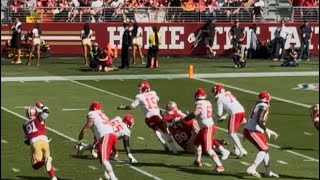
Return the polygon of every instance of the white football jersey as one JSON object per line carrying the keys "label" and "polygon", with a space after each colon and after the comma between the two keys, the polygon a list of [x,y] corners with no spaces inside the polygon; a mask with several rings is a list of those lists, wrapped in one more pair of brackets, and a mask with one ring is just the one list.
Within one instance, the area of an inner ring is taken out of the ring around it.
{"label": "white football jersey", "polygon": [[264,123],[265,125],[268,117],[269,111],[269,105],[267,103],[263,102],[258,102],[255,106],[251,113],[251,114],[247,123],[246,122],[245,128],[250,130],[257,131],[261,131],[259,132],[264,133],[264,131],[258,124],[258,113],[261,108],[265,109],[266,111],[266,113],[264,117]]}
{"label": "white football jersey", "polygon": [[130,137],[131,132],[129,128],[127,127],[127,123],[126,125],[122,120],[121,117],[118,116],[116,117],[110,121],[110,125],[112,126],[113,130],[115,133],[118,139],[122,138],[124,136],[128,136]]}
{"label": "white football jersey", "polygon": [[135,106],[136,108],[139,104],[144,113],[146,118],[148,118],[152,116],[156,116],[156,115],[160,116],[160,110],[158,104],[159,98],[156,93],[155,91],[149,91],[149,92],[137,94],[135,99],[131,104],[131,106],[135,108]]}
{"label": "white football jersey", "polygon": [[106,119],[106,115],[100,111],[98,110],[94,111],[90,111],[88,114],[87,118],[93,120],[92,130],[97,140],[99,140],[104,136],[109,133],[114,133],[112,126],[109,123],[109,119]]}
{"label": "white football jersey", "polygon": [[202,129],[206,127],[210,126],[214,124],[212,117],[212,111],[213,113],[212,105],[209,101],[205,100],[198,100],[197,102],[196,100],[195,107],[197,108],[201,108],[202,110],[200,114],[195,118],[197,121],[200,127],[200,129]]}
{"label": "white football jersey", "polygon": [[215,96],[216,97],[217,109],[217,114],[220,116],[222,116],[223,112],[224,111],[228,113],[230,115],[236,114],[237,113],[244,112],[244,108],[243,107],[239,102],[232,94],[230,91],[226,91],[226,92],[221,93]]}

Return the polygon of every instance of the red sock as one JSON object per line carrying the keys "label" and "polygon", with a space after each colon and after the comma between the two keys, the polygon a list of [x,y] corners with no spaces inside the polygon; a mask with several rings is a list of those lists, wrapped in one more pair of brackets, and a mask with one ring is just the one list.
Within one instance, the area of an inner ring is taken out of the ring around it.
{"label": "red sock", "polygon": [[39,161],[32,165],[32,166],[35,170],[37,170],[43,166],[44,165],[44,161]]}
{"label": "red sock", "polygon": [[55,173],[53,165],[50,171],[48,171],[48,173],[51,178],[55,176]]}
{"label": "red sock", "polygon": [[214,144],[217,148],[221,146],[220,142],[218,140],[214,139],[213,142],[213,146]]}

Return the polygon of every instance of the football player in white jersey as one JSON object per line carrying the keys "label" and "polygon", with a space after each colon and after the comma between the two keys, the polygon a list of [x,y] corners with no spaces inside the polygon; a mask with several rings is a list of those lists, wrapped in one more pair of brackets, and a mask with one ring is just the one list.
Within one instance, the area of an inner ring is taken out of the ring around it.
{"label": "football player in white jersey", "polygon": [[312,121],[316,129],[319,131],[319,104],[316,104],[314,105],[310,108]]}
{"label": "football player in white jersey", "polygon": [[144,113],[145,117],[145,122],[149,128],[150,128],[154,131],[156,136],[159,140],[165,149],[166,150],[170,150],[174,152],[172,153],[177,153],[175,146],[171,137],[168,133],[166,123],[162,121],[161,115],[160,113],[160,109],[158,105],[159,97],[158,97],[156,92],[151,90],[151,87],[148,81],[142,81],[138,84],[138,88],[139,92],[136,96],[134,101],[131,104],[127,105],[121,105],[116,108],[119,110],[130,110],[135,108],[138,106],[140,106]]}
{"label": "football player in white jersey", "polygon": [[[122,139],[123,141],[124,148],[126,152],[129,159],[130,163],[136,163],[138,162],[133,156],[131,153],[130,148],[130,141],[129,141],[131,133],[130,129],[133,127],[134,123],[134,118],[131,114],[127,114],[122,119],[118,116],[114,118],[109,122],[113,129],[118,139]],[[113,148],[113,152],[117,154],[117,151],[115,147]]]}
{"label": "football player in white jersey", "polygon": [[204,89],[202,88],[198,88],[195,93],[194,97],[196,102],[195,101],[194,111],[185,117],[180,120],[184,121],[188,121],[194,119],[197,121],[200,128],[200,130],[194,142],[196,153],[196,161],[195,159],[194,164],[197,168],[198,167],[202,165],[201,161],[202,149],[210,156],[216,165],[215,171],[218,172],[223,172],[224,168],[218,156],[213,149],[213,142],[216,131],[216,126],[215,128],[214,122],[212,118],[212,111],[213,113],[212,104],[208,101],[206,99],[207,95]]}
{"label": "football player in white jersey", "polygon": [[254,163],[247,169],[247,173],[253,176],[260,177],[262,176],[255,170],[263,160],[265,167],[265,176],[274,177],[278,178],[279,176],[271,171],[269,161],[270,157],[268,152],[269,146],[265,135],[263,134],[266,133],[268,138],[272,138],[276,139],[279,135],[266,127],[266,122],[267,122],[271,98],[269,93],[267,91],[263,91],[259,93],[257,102],[251,113],[250,117],[247,123],[244,128],[243,132],[244,138],[250,141],[259,151],[256,156]]}
{"label": "football player in white jersey", "polygon": [[97,141],[98,157],[100,161],[100,163],[102,163],[105,170],[105,175],[107,179],[108,178],[112,180],[117,180],[117,179],[113,171],[113,169],[109,161],[110,155],[112,148],[116,145],[117,141],[117,137],[113,130],[112,126],[110,125],[109,120],[109,119],[104,118],[106,117],[101,111],[101,105],[99,102],[95,101],[90,105],[90,110],[87,116],[87,121],[83,128],[82,129],[79,134],[78,139],[80,141],[84,138],[84,134],[90,130],[90,129],[93,131],[95,138]]}
{"label": "football player in white jersey", "polygon": [[218,84],[217,84],[213,86],[211,90],[215,97],[217,106],[217,110],[218,120],[222,117],[224,110],[229,116],[228,129],[228,133],[230,137],[233,141],[235,151],[234,154],[239,157],[241,157],[245,155],[247,155],[247,151],[244,149],[238,136],[237,135],[238,130],[241,124],[245,119],[245,111],[243,107],[230,91],[226,91],[223,86],[224,85]]}

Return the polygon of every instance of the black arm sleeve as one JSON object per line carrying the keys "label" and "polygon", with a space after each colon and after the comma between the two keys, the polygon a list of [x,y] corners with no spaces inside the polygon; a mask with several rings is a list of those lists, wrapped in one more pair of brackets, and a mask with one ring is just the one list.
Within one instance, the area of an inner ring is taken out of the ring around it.
{"label": "black arm sleeve", "polygon": [[267,112],[267,110],[263,108],[260,108],[258,112],[257,123],[263,130],[266,130],[266,126],[264,124],[264,119],[265,115]]}
{"label": "black arm sleeve", "polygon": [[186,121],[188,121],[195,118],[196,117],[194,113],[193,112],[189,114],[183,119]]}

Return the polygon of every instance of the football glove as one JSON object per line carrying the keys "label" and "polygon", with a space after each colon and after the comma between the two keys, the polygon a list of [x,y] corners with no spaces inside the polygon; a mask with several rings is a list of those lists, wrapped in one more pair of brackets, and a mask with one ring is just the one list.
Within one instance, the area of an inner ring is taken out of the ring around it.
{"label": "football glove", "polygon": [[269,139],[271,138],[275,140],[277,139],[279,135],[275,132],[267,128],[266,127],[266,132]]}
{"label": "football glove", "polygon": [[138,162],[133,156],[130,152],[128,155],[128,156],[130,163],[137,163]]}
{"label": "football glove", "polygon": [[29,140],[25,140],[24,143],[29,146],[30,145],[30,141]]}

